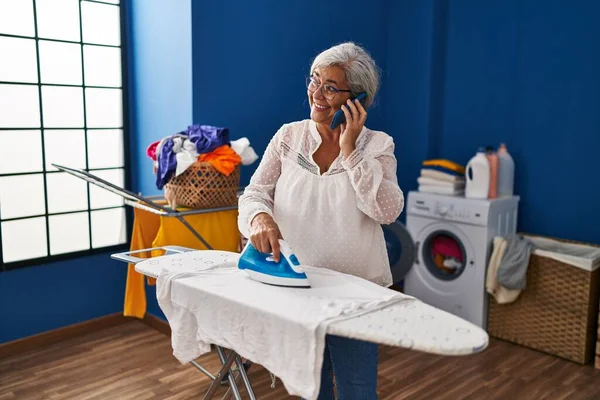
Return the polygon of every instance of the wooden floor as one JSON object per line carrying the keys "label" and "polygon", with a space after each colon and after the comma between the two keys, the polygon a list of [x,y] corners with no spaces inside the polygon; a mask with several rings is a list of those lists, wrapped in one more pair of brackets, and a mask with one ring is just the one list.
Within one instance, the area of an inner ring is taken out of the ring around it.
{"label": "wooden floor", "polygon": [[[137,399],[201,399],[210,381],[192,366],[179,364],[172,356],[169,338],[140,322],[133,321],[122,325],[70,340],[29,353],[0,361],[0,400],[11,399]],[[493,339],[488,349],[482,354],[464,357],[441,357],[389,347],[381,347],[379,383],[380,399],[554,399],[600,399],[600,372],[590,365],[583,367],[576,364]],[[279,381],[275,389],[270,389],[270,376],[261,366],[252,366],[250,376],[259,399],[290,399]],[[213,372],[219,368],[216,358],[213,354],[202,357],[199,361]]]}

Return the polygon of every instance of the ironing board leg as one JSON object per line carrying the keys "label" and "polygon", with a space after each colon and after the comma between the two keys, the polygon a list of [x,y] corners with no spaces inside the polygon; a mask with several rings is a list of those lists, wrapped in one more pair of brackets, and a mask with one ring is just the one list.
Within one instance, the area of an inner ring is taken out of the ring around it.
{"label": "ironing board leg", "polygon": [[[236,357],[236,364],[237,370],[242,371],[238,374],[234,374],[234,378],[237,383],[237,377],[241,376],[245,387],[248,394],[251,400],[256,400],[256,398],[248,376],[247,375],[247,371],[251,365],[247,365],[243,363],[241,358],[238,354]],[[230,387],[225,394],[220,400],[229,400],[232,394],[232,390]]]}
{"label": "ironing board leg", "polygon": [[195,361],[191,361],[190,363],[207,376],[211,379],[214,380],[217,378],[211,373],[203,367],[197,362]]}
{"label": "ironing board leg", "polygon": [[[222,400],[229,400],[231,397],[233,393],[232,389],[233,388],[229,387],[226,392],[221,399]],[[234,379],[236,381],[236,385],[239,375],[240,374],[237,374],[233,373]]]}
{"label": "ironing board leg", "polygon": [[[231,368],[231,364],[230,362],[229,371],[227,377],[230,385],[230,391],[231,389],[236,400],[242,400],[237,384],[235,377]],[[229,360],[230,357],[234,357],[234,362],[237,357],[237,352],[231,351],[226,360],[225,351],[220,346],[216,346],[217,351],[220,361],[225,364],[230,361]]]}
{"label": "ironing board leg", "polygon": [[[223,365],[219,371],[216,376],[205,395],[204,400],[212,399],[216,390],[220,386],[221,382],[225,376],[229,371],[232,365],[235,360],[236,352],[231,352],[226,360],[222,358]],[[221,359],[222,351],[219,347],[216,348],[219,350],[219,355]],[[232,376],[229,373],[228,376]]]}
{"label": "ironing board leg", "polygon": [[256,400],[256,398],[254,393],[248,376],[244,365],[240,356],[238,354],[236,357],[236,364],[239,370],[246,389],[251,400]]}

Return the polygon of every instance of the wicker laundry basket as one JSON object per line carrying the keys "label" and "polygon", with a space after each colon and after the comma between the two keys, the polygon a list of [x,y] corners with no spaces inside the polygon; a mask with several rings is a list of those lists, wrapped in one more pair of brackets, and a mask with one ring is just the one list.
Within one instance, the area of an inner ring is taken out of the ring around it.
{"label": "wicker laundry basket", "polygon": [[[489,297],[489,309],[488,332],[490,336],[508,341],[544,352],[582,364],[588,363],[594,357],[594,349],[597,338],[598,309],[599,305],[600,273],[598,266],[599,259],[592,262],[591,268],[583,269],[566,260],[559,261],[546,252],[540,252],[537,247],[531,254],[527,274],[526,287],[514,302],[506,304],[498,304],[492,296]],[[556,238],[546,238],[539,236],[525,235],[534,239],[549,240],[560,245],[564,244],[567,250],[569,245],[586,246],[589,251],[595,252],[600,246]]]}
{"label": "wicker laundry basket", "polygon": [[232,206],[237,205],[238,199],[238,191],[240,180],[240,166],[238,165],[232,173],[228,176],[220,172],[207,162],[196,162],[189,167],[182,173],[178,176],[173,176],[165,186],[165,198],[172,207],[186,207],[194,209],[202,209]]}

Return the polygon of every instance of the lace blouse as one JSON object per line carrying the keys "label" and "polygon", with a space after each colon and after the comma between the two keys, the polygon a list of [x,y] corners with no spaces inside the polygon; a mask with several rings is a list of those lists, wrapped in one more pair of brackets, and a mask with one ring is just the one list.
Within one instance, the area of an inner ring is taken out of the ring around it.
{"label": "lace blouse", "polygon": [[330,269],[360,277],[387,287],[393,283],[381,224],[389,224],[397,219],[404,207],[404,197],[397,181],[393,138],[385,133],[364,128],[358,137],[355,151],[344,161],[342,152],[323,175],[311,156],[318,148],[322,140],[314,122],[309,119],[283,125],[272,138],[259,165],[239,201],[238,227],[245,237],[249,237],[250,223],[257,214],[264,212],[272,216],[278,225],[283,237],[290,245],[302,264]]}

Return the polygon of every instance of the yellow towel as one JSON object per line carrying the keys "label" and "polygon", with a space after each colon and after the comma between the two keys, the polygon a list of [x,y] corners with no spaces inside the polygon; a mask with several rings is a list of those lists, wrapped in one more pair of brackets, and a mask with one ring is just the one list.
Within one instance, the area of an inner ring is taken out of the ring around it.
{"label": "yellow towel", "polygon": [[423,161],[422,166],[432,166],[444,168],[455,172],[461,174],[465,174],[465,167],[452,161],[445,159],[432,159]]}
{"label": "yellow towel", "polygon": [[[172,245],[176,245],[201,250],[207,248],[179,220],[173,217],[165,217],[140,209],[134,208],[134,221],[131,244],[131,250]],[[237,226],[237,209],[219,212],[186,216],[185,220],[216,250],[233,251],[237,253],[240,249],[240,236]],[[124,316],[143,318],[147,308],[144,276],[134,270],[134,264],[129,264],[128,269],[124,305]],[[151,254],[143,253],[135,254],[141,258],[156,257],[165,253],[161,250],[154,250]],[[148,278],[148,285],[155,285],[155,279]]]}
{"label": "yellow towel", "polygon": [[[160,216],[140,209],[134,208],[134,219],[130,249],[132,251],[148,248],[152,247],[152,243],[158,232],[160,225]],[[128,264],[128,269],[125,293],[124,308],[124,315],[143,318],[146,310],[146,304],[144,276],[136,272],[133,264]],[[141,258],[149,258],[151,255],[146,252],[134,255]],[[150,278],[148,284],[154,284],[154,280]]]}

